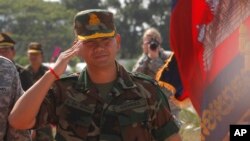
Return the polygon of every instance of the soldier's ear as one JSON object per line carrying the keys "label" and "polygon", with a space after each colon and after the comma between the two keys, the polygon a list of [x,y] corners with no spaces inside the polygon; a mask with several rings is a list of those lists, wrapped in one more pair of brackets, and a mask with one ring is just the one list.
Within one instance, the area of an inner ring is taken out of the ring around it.
{"label": "soldier's ear", "polygon": [[117,48],[120,49],[121,43],[121,38],[120,34],[116,34],[115,37],[117,45]]}
{"label": "soldier's ear", "polygon": [[13,52],[14,57],[16,55],[16,51],[14,47],[12,50]]}

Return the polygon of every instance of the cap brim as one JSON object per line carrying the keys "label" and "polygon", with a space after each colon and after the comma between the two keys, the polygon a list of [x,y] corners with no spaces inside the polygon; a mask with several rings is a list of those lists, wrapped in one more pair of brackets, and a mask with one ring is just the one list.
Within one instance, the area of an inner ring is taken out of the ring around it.
{"label": "cap brim", "polygon": [[37,50],[28,50],[28,53],[41,53],[41,51]]}
{"label": "cap brim", "polygon": [[0,43],[0,48],[13,47],[14,45],[14,43],[13,43],[4,42]]}
{"label": "cap brim", "polygon": [[108,37],[113,37],[115,35],[115,31],[113,31],[109,33],[96,33],[88,36],[84,36],[80,35],[77,36],[78,40],[85,41],[86,40],[99,38]]}

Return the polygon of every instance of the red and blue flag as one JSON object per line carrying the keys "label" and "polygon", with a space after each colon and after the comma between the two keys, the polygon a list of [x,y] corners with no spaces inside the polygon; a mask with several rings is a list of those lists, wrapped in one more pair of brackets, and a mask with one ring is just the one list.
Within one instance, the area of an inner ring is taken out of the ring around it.
{"label": "red and blue flag", "polygon": [[176,56],[181,77],[184,88],[187,92],[194,106],[201,118],[201,140],[228,140],[229,125],[250,122],[249,102],[247,102],[250,97],[247,90],[250,80],[250,62],[250,38],[250,0],[174,0],[170,24],[170,29],[171,47]]}

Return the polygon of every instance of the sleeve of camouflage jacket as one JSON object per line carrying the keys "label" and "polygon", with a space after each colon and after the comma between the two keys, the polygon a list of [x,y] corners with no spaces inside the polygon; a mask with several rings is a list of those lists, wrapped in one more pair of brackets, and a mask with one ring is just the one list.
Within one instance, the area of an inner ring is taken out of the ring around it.
{"label": "sleeve of camouflage jacket", "polygon": [[18,72],[17,71],[14,65],[11,61],[1,58],[0,59],[0,108],[0,127],[1,125],[0,132],[0,140],[10,140],[21,141],[25,141],[29,140],[29,136],[28,131],[18,131],[14,129],[9,126],[7,120],[8,120],[8,116],[17,99],[23,94],[23,92],[20,81]]}
{"label": "sleeve of camouflage jacket", "polygon": [[33,129],[43,128],[47,126],[49,124],[56,124],[57,119],[56,114],[56,102],[58,99],[59,98],[55,95],[59,93],[54,89],[57,89],[57,86],[54,84],[52,88],[49,91],[43,102],[40,107],[39,111],[36,118],[36,123]]}
{"label": "sleeve of camouflage jacket", "polygon": [[[139,78],[144,78],[142,79],[137,79],[139,80],[143,80],[141,81],[136,82],[137,87],[141,93],[144,97],[147,97],[147,102],[149,111],[148,112],[150,116],[149,124],[150,130],[155,140],[160,141],[162,141],[166,139],[172,135],[178,133],[179,129],[179,128],[176,123],[174,118],[171,113],[168,100],[166,96],[162,91],[156,81],[154,80],[150,77],[146,75],[140,74],[134,74]],[[147,80],[149,81],[144,81]]]}
{"label": "sleeve of camouflage jacket", "polygon": [[153,117],[153,125],[154,129],[152,131],[153,134],[158,141],[162,141],[166,139],[170,136],[176,133],[178,133],[179,129],[179,128],[176,124],[174,119],[170,111],[170,109],[167,97],[165,96],[159,87],[157,88],[158,92],[156,96],[157,105],[155,109],[155,114]]}

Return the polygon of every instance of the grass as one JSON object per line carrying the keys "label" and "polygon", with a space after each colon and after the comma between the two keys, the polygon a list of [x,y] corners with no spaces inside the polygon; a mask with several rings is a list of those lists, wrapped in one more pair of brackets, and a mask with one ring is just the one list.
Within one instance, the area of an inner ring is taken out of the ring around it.
{"label": "grass", "polygon": [[193,108],[192,105],[191,105],[186,108],[182,109],[180,113],[179,114],[179,118],[182,124],[181,128],[180,129],[179,133],[182,138],[183,141],[200,141],[200,119],[198,115]]}

